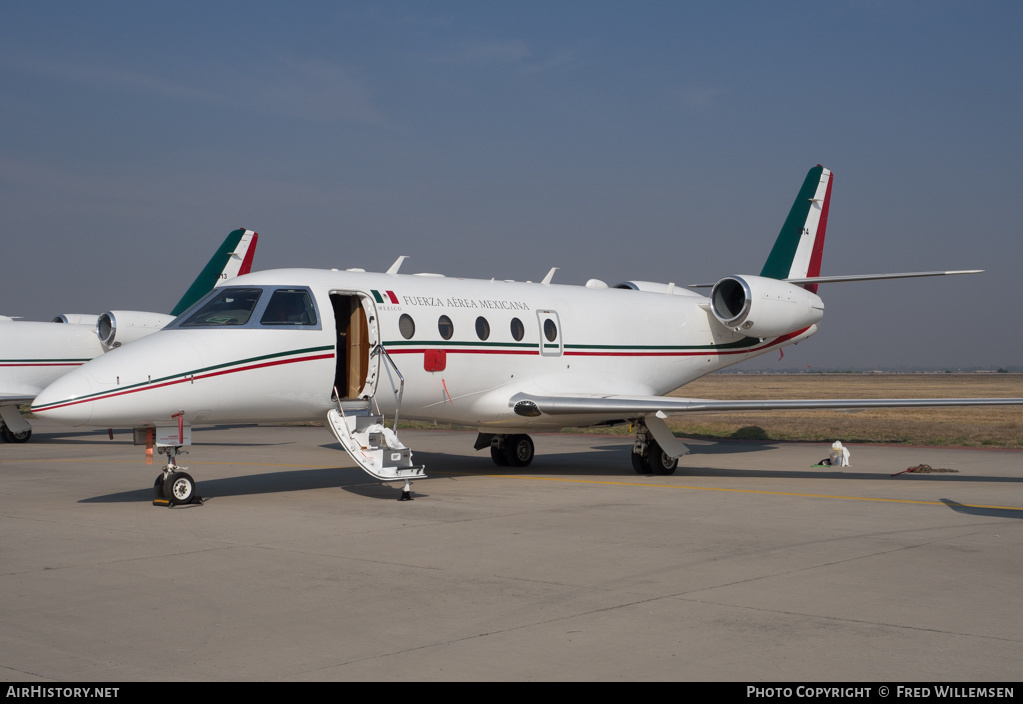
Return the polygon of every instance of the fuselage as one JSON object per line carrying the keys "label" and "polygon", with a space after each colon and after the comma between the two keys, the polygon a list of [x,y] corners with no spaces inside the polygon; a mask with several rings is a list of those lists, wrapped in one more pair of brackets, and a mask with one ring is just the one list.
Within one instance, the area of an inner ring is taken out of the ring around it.
{"label": "fuselage", "polygon": [[0,396],[19,397],[26,402],[31,400],[44,388],[56,379],[101,354],[103,350],[93,325],[22,321],[2,321],[0,325]]}
{"label": "fuselage", "polygon": [[[613,421],[595,417],[526,418],[513,414],[508,399],[517,393],[636,395],[661,395],[708,373],[805,338],[817,331],[815,325],[772,339],[749,338],[721,325],[708,309],[706,297],[669,286],[658,292],[602,287],[456,279],[437,276],[289,269],[248,274],[213,292],[161,331],[93,360],[55,382],[36,398],[33,412],[68,424],[100,427],[166,425],[181,411],[187,424],[319,420],[341,399],[370,398],[384,414],[394,414],[401,393],[400,418],[464,424],[486,429],[541,429]],[[306,300],[306,308],[289,317],[275,310],[283,299]]]}

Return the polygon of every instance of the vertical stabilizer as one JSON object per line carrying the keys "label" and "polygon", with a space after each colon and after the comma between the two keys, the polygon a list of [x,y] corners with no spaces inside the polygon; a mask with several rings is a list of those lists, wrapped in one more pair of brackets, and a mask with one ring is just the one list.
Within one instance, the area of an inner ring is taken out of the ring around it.
{"label": "vertical stabilizer", "polygon": [[171,312],[175,316],[180,314],[210,291],[220,282],[248,273],[251,269],[252,262],[258,238],[258,234],[250,230],[239,229],[230,233],[220,247]]}
{"label": "vertical stabilizer", "polygon": [[[809,171],[761,272],[761,276],[777,279],[819,277],[833,180],[832,172],[818,164]],[[806,284],[805,288],[816,294],[817,284]]]}

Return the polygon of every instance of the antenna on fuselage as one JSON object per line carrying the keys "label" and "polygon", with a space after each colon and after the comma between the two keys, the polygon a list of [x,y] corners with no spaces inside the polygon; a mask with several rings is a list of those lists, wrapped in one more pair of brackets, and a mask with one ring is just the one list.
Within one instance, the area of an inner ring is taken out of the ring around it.
{"label": "antenna on fuselage", "polygon": [[406,255],[400,255],[386,272],[388,274],[397,274],[400,268],[404,261],[410,257]]}

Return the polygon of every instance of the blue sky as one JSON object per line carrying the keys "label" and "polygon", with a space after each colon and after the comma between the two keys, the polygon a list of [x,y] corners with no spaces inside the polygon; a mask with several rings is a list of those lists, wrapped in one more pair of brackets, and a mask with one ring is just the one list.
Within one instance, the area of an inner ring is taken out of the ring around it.
{"label": "blue sky", "polygon": [[559,284],[636,279],[693,283],[759,270],[807,169],[820,162],[836,173],[823,275],[985,267],[983,276],[824,286],[825,318],[818,336],[754,368],[1020,365],[1023,331],[1013,318],[1022,293],[1019,184],[1023,85],[1023,4],[995,2],[715,3],[591,2],[4,3],[0,12],[0,230],[3,313],[34,319],[114,308],[168,311],[223,237],[240,225],[260,232],[256,268],[296,266],[384,269],[400,254],[412,255],[402,271],[435,271],[452,276],[538,280],[555,265]]}

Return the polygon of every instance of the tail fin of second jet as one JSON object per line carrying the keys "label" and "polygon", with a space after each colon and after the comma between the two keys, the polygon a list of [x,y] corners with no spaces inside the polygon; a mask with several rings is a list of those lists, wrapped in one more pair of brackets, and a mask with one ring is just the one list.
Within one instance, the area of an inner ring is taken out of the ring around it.
{"label": "tail fin of second jet", "polygon": [[180,314],[221,282],[250,272],[259,234],[246,229],[239,229],[231,232],[171,312],[175,316]]}

